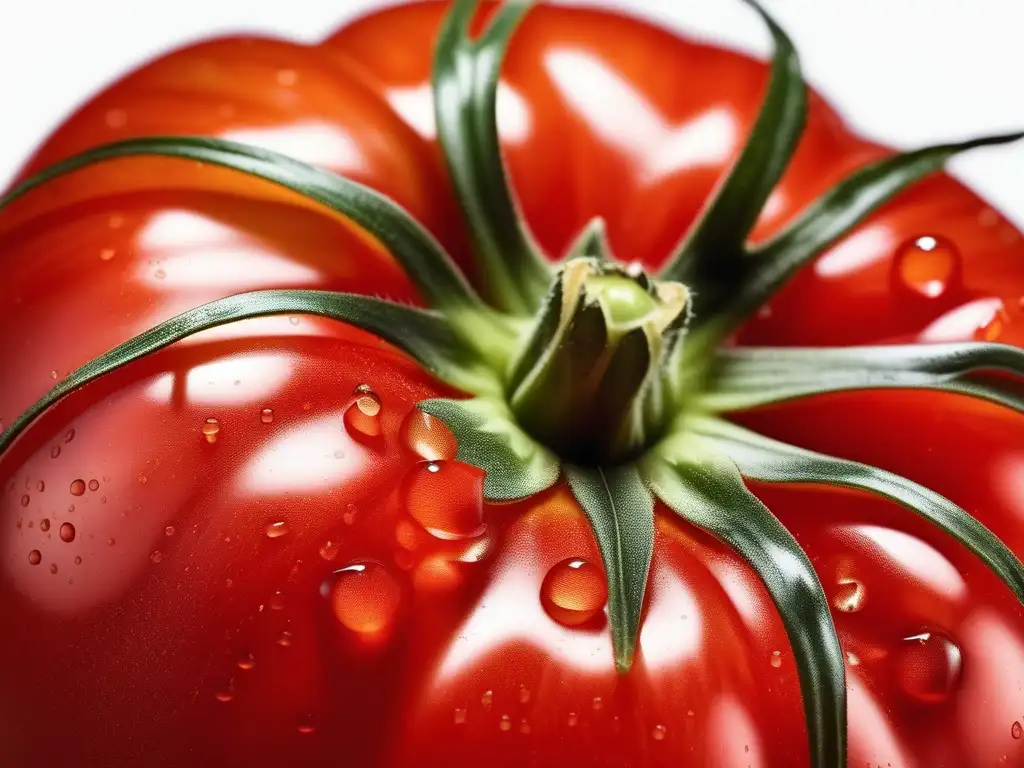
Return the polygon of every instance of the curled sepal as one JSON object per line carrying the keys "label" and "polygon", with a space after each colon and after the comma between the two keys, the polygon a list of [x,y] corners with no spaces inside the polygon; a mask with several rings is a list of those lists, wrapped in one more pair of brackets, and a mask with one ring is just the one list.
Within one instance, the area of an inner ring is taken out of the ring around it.
{"label": "curled sepal", "polygon": [[268,290],[240,294],[208,303],[176,316],[115,347],[75,370],[17,418],[0,437],[0,452],[4,451],[33,420],[64,396],[106,374],[196,333],[239,320],[283,314],[317,315],[350,324],[375,334],[409,354],[439,378],[456,387],[472,393],[497,392],[501,388],[493,373],[464,349],[441,315],[365,296],[314,290]]}
{"label": "curled sepal", "polygon": [[716,357],[719,368],[713,385],[700,403],[709,410],[720,412],[746,409],[823,393],[864,389],[893,389],[912,388],[944,391],[983,399],[1024,413],[1024,380],[985,374],[1007,373],[1024,378],[1024,350],[1009,345],[986,343],[950,343],[940,344],[829,348],[773,348],[743,347],[722,350]]}
{"label": "curled sepal", "polygon": [[957,154],[973,148],[1010,143],[1024,137],[1024,133],[1019,132],[935,146],[892,156],[870,164],[849,176],[823,195],[793,222],[770,240],[748,253],[749,265],[743,270],[732,294],[715,317],[708,314],[697,318],[697,323],[711,327],[714,338],[721,338],[733,330],[778,290],[803,266],[857,226],[882,205],[923,178],[942,169],[944,163]]}
{"label": "curled sepal", "polygon": [[694,288],[700,314],[713,310],[731,291],[736,272],[743,267],[745,243],[770,194],[782,176],[792,157],[804,128],[806,115],[806,90],[797,53],[786,33],[756,1],[745,0],[762,18],[773,38],[774,52],[770,78],[760,111],[740,155],[693,228],[659,277],[684,283]]}
{"label": "curled sepal", "polygon": [[503,400],[487,398],[460,400],[438,398],[422,401],[417,405],[420,410],[443,421],[453,433],[458,443],[457,459],[476,466],[485,471],[484,496],[488,501],[510,501],[534,495],[552,486],[559,477],[559,462],[557,457],[520,429]]}
{"label": "curled sepal", "polygon": [[861,490],[886,498],[919,515],[951,536],[980,558],[1015,595],[1024,603],[1024,566],[998,537],[963,509],[944,497],[901,476],[861,463],[820,454],[766,438],[732,424],[718,420],[701,420],[694,428],[709,437],[734,460],[744,476],[766,482],[821,484]]}
{"label": "curled sepal", "polygon": [[[20,183],[0,199],[0,208],[51,180],[94,164],[128,157],[155,156],[185,159],[227,168],[272,182],[316,201],[356,222],[382,243],[399,263],[426,302],[433,308],[455,312],[470,309],[483,309],[480,301],[440,244],[400,205],[373,189],[338,175],[272,151],[227,140],[203,137],[173,136],[130,139],[93,148],[57,163]],[[481,311],[478,323],[491,321]]]}
{"label": "curled sepal", "polygon": [[479,4],[478,0],[456,0],[441,27],[435,51],[432,77],[437,131],[459,202],[472,238],[482,292],[492,305],[511,314],[531,315],[550,284],[552,273],[517,211],[502,162],[496,112],[500,68],[512,35],[532,3],[523,1],[504,2],[495,10],[488,27],[476,41],[469,37],[469,25]]}
{"label": "curled sepal", "polygon": [[653,499],[635,467],[629,465],[613,469],[585,468],[567,465],[565,471],[571,491],[587,516],[595,535],[602,558],[608,586],[608,612],[616,667],[622,673],[628,672],[632,664],[640,625],[640,619],[653,550]]}
{"label": "curled sepal", "polygon": [[815,768],[843,768],[846,764],[846,686],[842,652],[830,614],[828,600],[806,555],[778,519],[747,489],[734,463],[707,442],[692,437],[667,441],[642,462],[643,477],[658,498],[683,519],[722,540],[748,562],[765,585],[780,614],[791,644],[799,676],[808,734],[811,765]]}

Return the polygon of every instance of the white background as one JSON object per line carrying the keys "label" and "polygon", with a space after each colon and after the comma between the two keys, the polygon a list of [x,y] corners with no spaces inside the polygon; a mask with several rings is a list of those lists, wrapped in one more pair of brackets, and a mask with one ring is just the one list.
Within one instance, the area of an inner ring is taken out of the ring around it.
{"label": "white background", "polygon": [[[905,148],[984,133],[1024,129],[1024,0],[763,0],[796,41],[809,81],[824,92],[854,126],[871,137]],[[54,124],[90,94],[127,69],[178,44],[224,31],[253,30],[312,42],[343,21],[382,3],[378,0],[2,0],[0,14],[0,185],[7,181],[23,159]],[[635,0],[617,3],[598,0],[590,4],[616,5],[676,28],[762,55],[768,52],[768,38],[753,13],[738,0]],[[981,150],[953,161],[953,170],[1024,226],[1024,144]]]}

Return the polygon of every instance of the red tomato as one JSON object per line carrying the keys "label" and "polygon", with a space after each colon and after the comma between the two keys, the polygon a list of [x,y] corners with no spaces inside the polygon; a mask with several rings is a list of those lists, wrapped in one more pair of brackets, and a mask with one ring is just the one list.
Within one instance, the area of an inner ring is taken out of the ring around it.
{"label": "red tomato", "polygon": [[[649,593],[636,664],[626,676],[613,667],[598,552],[590,527],[563,485],[520,503],[482,508],[479,474],[451,459],[451,435],[413,410],[416,401],[448,391],[374,336],[324,320],[282,317],[225,325],[118,371],[50,409],[0,462],[0,764],[12,766],[642,765],[729,768],[807,765],[806,728],[791,650],[774,606],[756,575],[724,545],[659,510]],[[178,160],[126,159],[58,179],[0,213],[2,421],[8,423],[68,371],[166,318],[212,298],[268,287],[325,288],[416,301],[414,290],[387,253],[347,221],[267,183]],[[766,85],[766,65],[610,12],[540,6],[516,33],[504,68],[498,115],[503,149],[525,218],[547,251],[559,255],[591,216],[604,216],[617,257],[656,267],[670,252],[742,145]],[[1024,764],[1024,620],[1012,593],[960,546],[895,505],[836,489],[756,488],[811,557],[828,595],[848,664],[850,765],[983,767]],[[272,148],[369,184],[403,204],[463,261],[466,240],[434,140],[429,73],[433,40],[446,4],[412,3],[364,17],[313,48],[270,39],[223,38],[172,52],[108,88],[69,119],[28,162],[26,175],[85,148],[128,136],[205,133]],[[741,332],[741,343],[793,345],[975,339],[1024,343],[1024,240],[1004,218],[956,181],[940,175],[906,192],[802,272]],[[1005,411],[946,395],[869,392],[830,396],[758,412],[744,420],[768,435],[897,471],[950,497],[1024,554],[1024,420]],[[807,131],[754,236],[765,238],[842,177],[888,152],[853,135],[822,99],[812,95]],[[471,530],[481,513],[488,534],[469,543],[430,536],[431,524]],[[935,237],[948,249],[931,258],[907,250],[920,237]]]}

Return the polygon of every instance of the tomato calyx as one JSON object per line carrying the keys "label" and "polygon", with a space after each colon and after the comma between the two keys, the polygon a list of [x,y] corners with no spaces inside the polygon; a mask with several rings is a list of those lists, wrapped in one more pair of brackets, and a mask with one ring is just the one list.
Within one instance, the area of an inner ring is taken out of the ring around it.
{"label": "tomato calyx", "polygon": [[788,164],[803,129],[807,97],[796,52],[781,27],[753,0],[743,0],[763,18],[776,44],[771,78],[759,116],[739,158],[661,273],[653,276],[614,262],[599,218],[584,228],[559,265],[542,253],[518,210],[501,160],[495,109],[502,56],[530,3],[503,2],[477,40],[468,37],[478,0],[456,0],[441,30],[435,55],[433,84],[439,137],[477,259],[470,282],[439,243],[398,204],[368,187],[268,150],[208,137],[146,137],[96,147],[52,166],[0,198],[0,208],[52,179],[92,164],[152,154],[220,166],[286,187],[344,215],[379,240],[405,271],[428,308],[416,308],[366,296],[311,290],[266,290],[232,296],[187,311],[119,345],[70,374],[0,434],[1,453],[51,404],[104,375],[202,330],[254,316],[308,314],[356,325],[392,344],[467,397],[425,400],[417,407],[447,423],[458,440],[457,458],[485,470],[484,497],[493,503],[529,497],[564,479],[593,527],[608,581],[608,612],[616,666],[627,673],[636,649],[654,541],[655,502],[726,543],[758,573],[781,615],[793,649],[804,701],[811,763],[816,768],[846,765],[846,687],[843,660],[824,592],[806,555],[785,528],[746,487],[742,479],[840,485],[881,495],[929,521],[975,553],[1024,603],[1024,567],[1008,548],[963,509],[931,491],[884,470],[782,444],[732,425],[728,414],[759,405],[840,390],[899,387],[937,389],[985,399],[1024,413],[1024,351],[998,344],[976,344],[798,350],[731,348],[724,343],[749,316],[800,269],[888,200],[965,149],[1014,141],[1023,134],[988,137],[895,155],[861,169],[829,191],[770,241],[750,247],[750,231]]}

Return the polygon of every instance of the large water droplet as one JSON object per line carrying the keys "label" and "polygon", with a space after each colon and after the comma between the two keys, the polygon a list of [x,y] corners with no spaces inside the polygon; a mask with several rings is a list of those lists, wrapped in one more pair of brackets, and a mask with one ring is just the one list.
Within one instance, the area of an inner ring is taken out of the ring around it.
{"label": "large water droplet", "polygon": [[856,579],[848,578],[842,578],[838,580],[833,604],[837,611],[848,613],[859,611],[863,605],[866,595],[866,591],[863,584]]}
{"label": "large water droplet", "polygon": [[329,593],[334,614],[341,624],[352,631],[366,635],[371,635],[386,629],[392,621],[398,609],[401,597],[400,587],[394,578],[383,565],[372,561],[353,564],[335,572],[333,585]]}
{"label": "large water droplet", "polygon": [[601,612],[607,601],[607,586],[605,576],[601,568],[589,561],[578,558],[571,558],[562,561],[551,568],[546,575],[541,588],[541,596],[543,607],[553,619],[566,626],[577,626],[592,619]]}
{"label": "large water droplet", "polygon": [[205,440],[209,443],[215,443],[221,428],[219,422],[216,418],[208,418],[204,423],[201,430]]}
{"label": "large water droplet", "polygon": [[905,638],[897,655],[897,678],[902,689],[908,696],[923,703],[936,704],[945,701],[953,692],[959,683],[962,667],[962,653],[958,645],[942,633],[930,630]]}
{"label": "large water droplet", "polygon": [[457,442],[452,432],[442,421],[415,408],[407,414],[400,428],[400,434],[403,442],[409,450],[426,460],[434,461],[454,459],[457,453]]}
{"label": "large water droplet", "polygon": [[281,520],[279,521],[274,521],[267,524],[265,531],[267,537],[274,539],[282,537],[289,533],[289,528],[286,521]]}
{"label": "large water droplet", "polygon": [[84,480],[80,479],[74,479],[70,485],[70,493],[75,496],[83,496],[86,490],[86,484]]}
{"label": "large water droplet", "polygon": [[477,467],[457,461],[424,461],[414,466],[406,476],[404,485],[405,503],[410,515],[425,529],[436,537],[448,540],[474,538],[483,534],[485,527],[483,520],[483,484],[485,473]]}
{"label": "large water droplet", "polygon": [[958,283],[960,278],[961,262],[959,251],[953,243],[945,238],[933,236],[923,236],[904,243],[897,252],[893,265],[893,275],[900,285],[914,294],[927,299],[934,299],[942,296]]}
{"label": "large water droplet", "polygon": [[64,522],[59,529],[59,534],[62,541],[69,543],[74,541],[76,534],[76,528],[71,522]]}
{"label": "large water droplet", "polygon": [[29,552],[28,556],[28,560],[30,564],[34,566],[40,564],[41,560],[41,551],[34,549]]}
{"label": "large water droplet", "polygon": [[354,392],[356,399],[346,410],[344,416],[344,422],[349,434],[355,437],[378,437],[381,433],[380,414],[382,407],[380,398],[369,386],[364,384],[356,388]]}

